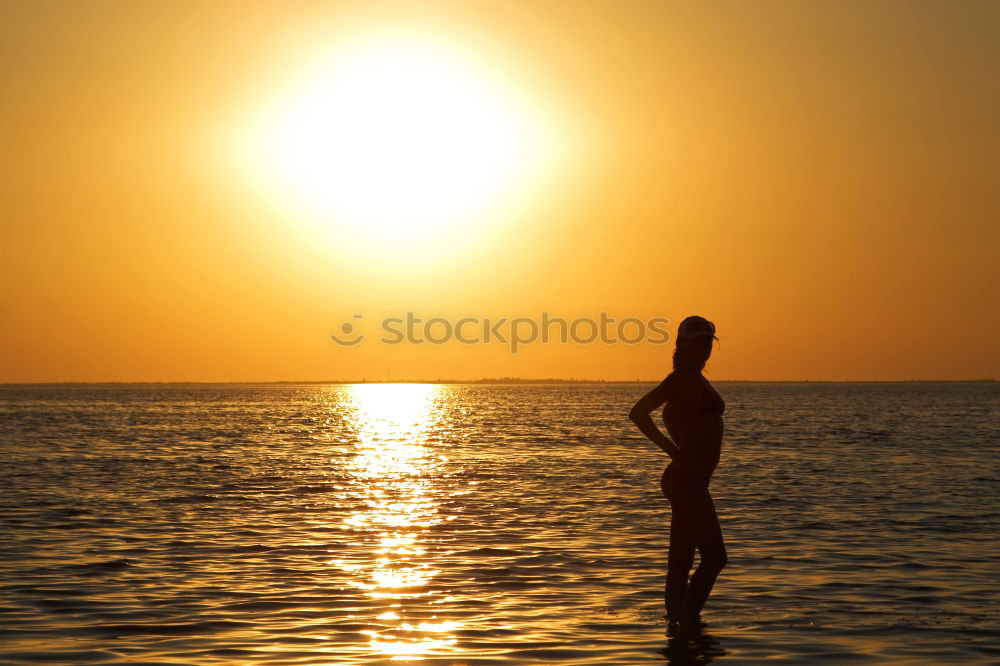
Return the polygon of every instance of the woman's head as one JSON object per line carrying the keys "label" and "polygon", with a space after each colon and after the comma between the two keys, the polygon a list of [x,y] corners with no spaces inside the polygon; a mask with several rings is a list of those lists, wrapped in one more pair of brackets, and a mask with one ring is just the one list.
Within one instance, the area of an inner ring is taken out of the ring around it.
{"label": "woman's head", "polygon": [[673,365],[675,370],[700,372],[704,367],[711,354],[713,342],[716,338],[714,324],[705,318],[698,316],[690,316],[680,323],[676,340],[676,346],[673,356]]}

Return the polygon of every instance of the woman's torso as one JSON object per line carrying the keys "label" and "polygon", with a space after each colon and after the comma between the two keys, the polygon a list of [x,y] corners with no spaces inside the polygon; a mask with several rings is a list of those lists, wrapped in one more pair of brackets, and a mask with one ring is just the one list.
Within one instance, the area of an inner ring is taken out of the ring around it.
{"label": "woman's torso", "polygon": [[709,475],[714,470],[719,461],[724,427],[722,415],[725,409],[725,402],[706,379],[700,374],[679,386],[679,390],[696,391],[701,392],[696,410],[692,413],[680,405],[679,401],[668,401],[663,410],[663,420],[671,437],[681,448],[685,455],[690,455],[699,467],[705,467]]}

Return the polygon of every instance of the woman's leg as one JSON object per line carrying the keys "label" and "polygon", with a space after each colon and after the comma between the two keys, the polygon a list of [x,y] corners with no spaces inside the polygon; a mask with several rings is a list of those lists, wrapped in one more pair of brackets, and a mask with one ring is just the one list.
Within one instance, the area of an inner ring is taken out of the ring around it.
{"label": "woman's leg", "polygon": [[699,565],[692,576],[686,592],[682,614],[684,619],[697,620],[719,574],[727,563],[727,554],[719,521],[709,489],[705,487],[696,497],[694,536],[700,559]]}
{"label": "woman's leg", "polygon": [[676,493],[671,496],[671,514],[668,565],[664,594],[666,613],[669,621],[679,621],[682,617],[688,584],[688,577],[693,563],[696,543],[693,519],[696,506],[690,496],[685,497],[683,493]]}

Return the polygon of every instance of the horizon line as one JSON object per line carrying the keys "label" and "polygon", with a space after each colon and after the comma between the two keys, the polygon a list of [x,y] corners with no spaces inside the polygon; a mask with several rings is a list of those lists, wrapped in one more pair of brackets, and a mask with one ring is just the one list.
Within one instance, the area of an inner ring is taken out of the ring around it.
{"label": "horizon line", "polygon": [[[657,383],[663,379],[636,379],[622,380],[600,379],[497,377],[493,378],[463,379],[446,378],[378,379],[285,380],[248,380],[198,381],[175,380],[121,381],[50,381],[28,382],[0,382],[0,387],[37,386],[96,386],[121,385],[125,386],[146,385],[341,385],[364,384],[636,384]],[[973,379],[898,379],[890,380],[856,379],[839,380],[825,379],[716,379],[711,381],[726,383],[993,383],[998,381],[993,377]]]}

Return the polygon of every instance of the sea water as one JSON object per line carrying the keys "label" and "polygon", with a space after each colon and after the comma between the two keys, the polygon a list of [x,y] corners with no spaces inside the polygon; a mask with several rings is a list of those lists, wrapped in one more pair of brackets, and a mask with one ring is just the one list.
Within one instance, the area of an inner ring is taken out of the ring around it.
{"label": "sea water", "polygon": [[998,465],[1000,386],[993,383],[715,383],[728,404],[722,458],[711,485],[730,557],[704,610],[701,635],[668,635],[662,600],[670,510],[658,487],[667,458],[626,419],[629,408],[653,384],[441,385],[425,384],[0,387],[0,662],[88,664],[677,664],[719,662],[725,664],[987,664],[1000,662],[1000,471]]}

